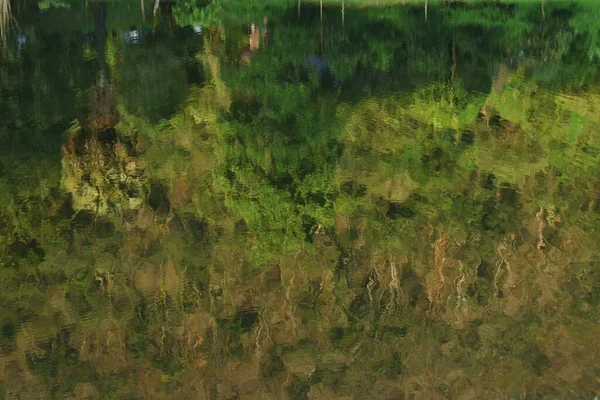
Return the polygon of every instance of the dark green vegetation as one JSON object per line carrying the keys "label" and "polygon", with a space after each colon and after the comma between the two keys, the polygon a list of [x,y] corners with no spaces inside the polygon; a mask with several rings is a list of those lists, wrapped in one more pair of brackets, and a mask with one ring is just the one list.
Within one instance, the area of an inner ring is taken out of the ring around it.
{"label": "dark green vegetation", "polygon": [[429,2],[426,19],[423,3],[385,8],[313,3],[196,1],[159,4],[154,18],[152,3],[92,3],[84,10],[78,2],[13,3],[14,15],[0,59],[0,389],[3,398],[44,399],[593,399],[599,388],[600,328],[600,157],[600,8],[588,2]]}

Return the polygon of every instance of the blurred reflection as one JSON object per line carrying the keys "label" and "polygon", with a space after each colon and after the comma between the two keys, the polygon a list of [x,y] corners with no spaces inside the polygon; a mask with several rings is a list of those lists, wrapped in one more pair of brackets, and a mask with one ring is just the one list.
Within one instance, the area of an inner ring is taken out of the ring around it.
{"label": "blurred reflection", "polygon": [[[209,1],[132,3],[49,6],[33,24],[30,11],[22,13],[24,42],[7,40],[7,56],[0,68],[0,306],[0,383],[0,394],[6,398],[291,399],[543,399],[593,399],[597,394],[599,287],[600,157],[600,95],[597,6],[583,2],[499,3],[433,2],[385,7],[291,2],[248,3]],[[154,16],[142,14],[144,7],[155,7]]]}

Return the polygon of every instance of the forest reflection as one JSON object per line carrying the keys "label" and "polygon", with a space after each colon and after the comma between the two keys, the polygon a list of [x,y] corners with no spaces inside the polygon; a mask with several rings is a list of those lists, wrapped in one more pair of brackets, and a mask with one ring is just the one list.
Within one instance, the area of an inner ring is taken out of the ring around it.
{"label": "forest reflection", "polygon": [[[423,399],[591,399],[598,396],[600,317],[599,221],[600,217],[600,81],[600,7],[590,2],[416,2],[404,6],[357,1],[323,2],[270,1],[263,4],[211,1],[89,3],[87,9],[69,1],[13,2],[14,23],[0,25],[5,46],[0,61],[0,389],[3,398],[49,399]],[[10,15],[10,3],[0,0],[0,18]]]}

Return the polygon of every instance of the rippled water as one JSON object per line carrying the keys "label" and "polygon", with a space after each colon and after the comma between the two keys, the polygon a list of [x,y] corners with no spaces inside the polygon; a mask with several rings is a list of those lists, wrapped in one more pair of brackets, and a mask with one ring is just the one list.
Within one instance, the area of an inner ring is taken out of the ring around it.
{"label": "rippled water", "polygon": [[359,0],[316,2],[275,1],[81,2],[54,0],[0,2],[0,23],[3,40],[0,67],[0,399],[593,399],[600,395],[600,157],[600,6],[593,2],[477,2],[435,1],[398,4]]}

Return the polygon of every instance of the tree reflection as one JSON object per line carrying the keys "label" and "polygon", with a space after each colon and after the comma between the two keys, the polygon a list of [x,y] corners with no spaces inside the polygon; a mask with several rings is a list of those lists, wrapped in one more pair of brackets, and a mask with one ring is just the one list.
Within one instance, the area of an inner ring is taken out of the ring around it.
{"label": "tree reflection", "polygon": [[[65,127],[54,115],[53,101],[64,91],[83,93],[83,110],[64,138],[61,169],[52,154],[20,159],[3,151],[0,163],[0,318],[0,377],[12,383],[0,388],[4,397],[111,398],[335,399],[470,398],[594,398],[600,309],[597,245],[600,240],[599,154],[600,92],[594,44],[599,31],[583,5],[543,3],[513,5],[428,2],[426,22],[422,6],[356,8],[346,0],[342,21],[333,6],[304,2],[299,16],[296,1],[254,5],[203,1],[172,5],[176,23],[183,13],[199,28],[160,25],[151,33],[138,25],[120,37],[110,25],[106,5],[94,5],[94,47],[63,32],[48,39],[39,31],[0,78],[2,92],[15,99],[14,77],[26,77],[16,88],[32,87],[36,96],[0,103],[6,127],[34,141],[41,136],[30,121]],[[60,87],[55,71],[94,71],[88,80]],[[71,64],[52,62],[52,50],[72,56]],[[20,118],[10,110],[42,110]],[[60,102],[69,121],[78,115]]]}

